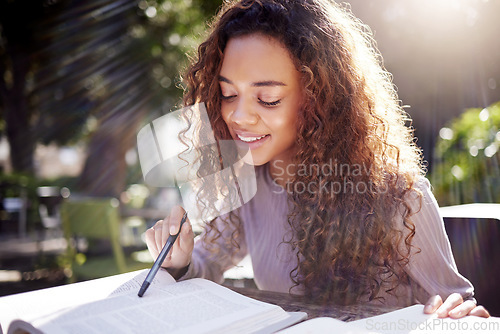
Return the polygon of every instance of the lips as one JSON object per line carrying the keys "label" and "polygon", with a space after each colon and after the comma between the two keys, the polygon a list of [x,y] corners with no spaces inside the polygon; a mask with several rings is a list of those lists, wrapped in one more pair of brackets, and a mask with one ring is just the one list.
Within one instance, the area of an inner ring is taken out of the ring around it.
{"label": "lips", "polygon": [[255,142],[259,140],[264,138],[265,137],[269,135],[255,136],[245,136],[237,134],[237,137],[242,141],[246,143],[250,143]]}
{"label": "lips", "polygon": [[261,134],[246,132],[235,131],[236,139],[247,148],[248,148],[252,150],[256,149],[263,145],[271,136],[270,134],[261,135]]}

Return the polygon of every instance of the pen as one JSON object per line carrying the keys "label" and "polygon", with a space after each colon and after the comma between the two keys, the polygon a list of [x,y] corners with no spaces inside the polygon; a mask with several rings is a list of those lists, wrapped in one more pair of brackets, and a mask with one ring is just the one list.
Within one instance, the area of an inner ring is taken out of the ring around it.
{"label": "pen", "polygon": [[181,230],[183,225],[187,218],[187,212],[185,212],[181,220],[179,230],[177,234],[173,235],[169,235],[168,239],[149,272],[144,281],[138,293],[138,297],[142,297],[147,289],[151,283],[166,257],[176,240]]}

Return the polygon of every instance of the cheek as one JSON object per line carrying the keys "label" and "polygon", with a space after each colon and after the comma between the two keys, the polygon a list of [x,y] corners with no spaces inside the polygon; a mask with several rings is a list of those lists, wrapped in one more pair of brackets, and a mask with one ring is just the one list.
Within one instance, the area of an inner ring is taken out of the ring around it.
{"label": "cheek", "polygon": [[297,137],[297,127],[298,111],[294,110],[292,113],[288,114],[286,118],[282,119],[280,126],[285,134],[288,141],[292,141],[295,142]]}
{"label": "cheek", "polygon": [[276,129],[280,129],[280,130],[290,134],[290,135],[294,135],[296,131],[297,125],[298,112],[294,107],[293,109],[286,112],[280,117],[276,117],[272,120],[273,126]]}
{"label": "cheek", "polygon": [[222,120],[219,120],[219,127],[223,127],[224,128],[222,136],[226,139],[231,139],[233,135],[231,128],[231,124],[230,117],[231,112],[229,108],[221,106],[221,116]]}
{"label": "cheek", "polygon": [[221,114],[222,118],[224,121],[226,125],[228,125],[230,121],[229,120],[229,116],[230,112],[228,107],[223,105],[221,107]]}
{"label": "cheek", "polygon": [[292,142],[296,141],[297,134],[296,127],[296,122],[295,118],[289,117],[269,117],[265,122],[267,127],[272,136],[273,134],[275,139],[279,141],[282,145],[288,145]]}

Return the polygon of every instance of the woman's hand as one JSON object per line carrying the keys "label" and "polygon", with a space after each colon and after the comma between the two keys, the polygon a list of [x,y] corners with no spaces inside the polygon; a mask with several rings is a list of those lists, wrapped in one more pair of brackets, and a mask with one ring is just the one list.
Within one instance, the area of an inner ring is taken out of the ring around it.
{"label": "woman's hand", "polygon": [[438,295],[431,297],[424,307],[424,313],[429,314],[435,312],[439,318],[451,317],[456,319],[461,318],[468,315],[477,316],[486,318],[490,317],[489,312],[482,306],[477,306],[475,301],[471,300],[463,301],[462,296],[458,293],[453,293],[443,302],[441,297]]}
{"label": "woman's hand", "polygon": [[[171,250],[164,261],[161,266],[167,269],[175,279],[180,277],[190,263],[194,244],[194,234],[188,218],[183,225],[179,235]],[[175,235],[179,230],[180,222],[185,210],[179,206],[175,206],[171,211],[170,216],[157,222],[154,226],[146,231],[146,242],[150,253],[155,260],[161,251],[167,240],[170,235]]]}

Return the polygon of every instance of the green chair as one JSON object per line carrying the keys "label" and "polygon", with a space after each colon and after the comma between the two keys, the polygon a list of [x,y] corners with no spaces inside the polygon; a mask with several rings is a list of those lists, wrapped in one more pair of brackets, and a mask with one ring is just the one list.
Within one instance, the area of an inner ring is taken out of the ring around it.
{"label": "green chair", "polygon": [[[114,198],[98,198],[64,202],[61,206],[61,220],[64,233],[67,243],[67,256],[71,264],[72,276],[72,281],[78,281],[104,277],[150,267],[152,262],[141,262],[133,259],[132,254],[129,258],[125,253],[120,242],[120,225],[119,202]],[[82,241],[86,243],[87,247],[81,247]],[[82,252],[82,248],[86,248],[86,253]]]}

